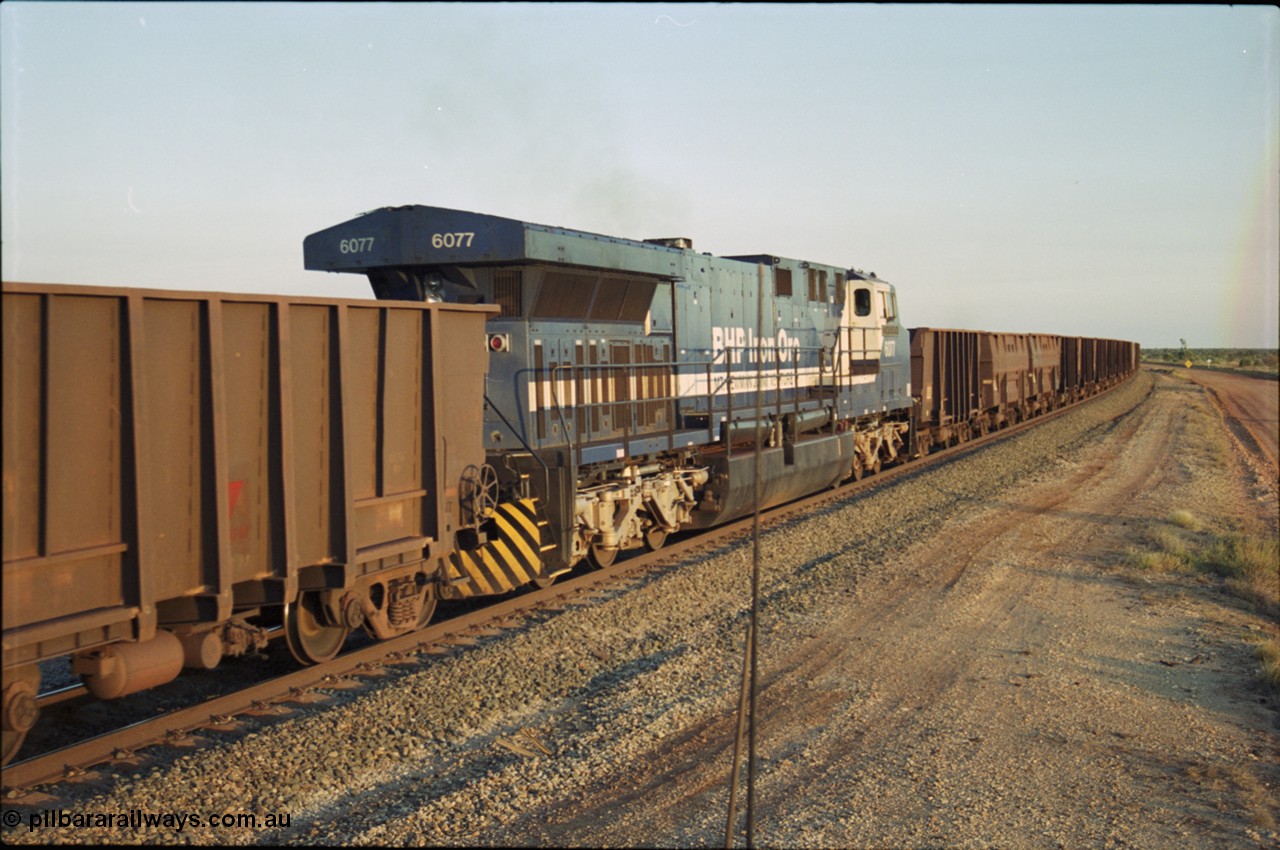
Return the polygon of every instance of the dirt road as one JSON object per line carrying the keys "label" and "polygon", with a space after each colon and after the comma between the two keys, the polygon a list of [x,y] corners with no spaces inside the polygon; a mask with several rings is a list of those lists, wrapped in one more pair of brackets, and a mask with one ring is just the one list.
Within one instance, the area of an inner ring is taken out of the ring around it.
{"label": "dirt road", "polygon": [[1268,379],[1200,369],[1186,371],[1186,376],[1210,390],[1221,405],[1237,437],[1241,437],[1247,451],[1255,450],[1276,469],[1280,463],[1280,382]]}

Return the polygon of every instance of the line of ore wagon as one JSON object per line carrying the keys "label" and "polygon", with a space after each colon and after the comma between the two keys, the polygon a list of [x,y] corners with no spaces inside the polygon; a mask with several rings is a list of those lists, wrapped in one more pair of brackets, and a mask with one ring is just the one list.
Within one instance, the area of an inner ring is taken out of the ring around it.
{"label": "line of ore wagon", "polygon": [[603,568],[625,549],[661,547],[671,532],[726,522],[752,511],[757,437],[764,506],[774,505],[1089,396],[1129,376],[1139,364],[1135,343],[1085,338],[902,327],[894,288],[871,273],[766,255],[719,257],[695,252],[687,239],[627,240],[454,210],[416,206],[379,209],[306,238],[306,268],[367,275],[378,301],[6,283],[3,288],[3,735],[7,762],[36,720],[41,663],[64,657],[102,699],[123,696],[263,647],[277,630],[304,665],[331,659],[355,628],[384,639],[424,626],[440,600],[504,593],[527,583],[545,585],[580,562]]}

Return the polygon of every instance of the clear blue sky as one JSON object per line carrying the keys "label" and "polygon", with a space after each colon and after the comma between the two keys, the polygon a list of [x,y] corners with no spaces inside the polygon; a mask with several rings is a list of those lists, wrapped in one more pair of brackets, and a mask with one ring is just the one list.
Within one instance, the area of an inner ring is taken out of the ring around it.
{"label": "clear blue sky", "polygon": [[768,253],[873,270],[896,285],[907,324],[1112,336],[1157,345],[1276,347],[1280,254],[1280,10],[1266,6],[1046,6],[438,4],[100,4],[0,3],[0,169],[4,280],[366,297],[364,278],[303,271],[301,247],[305,235],[376,207],[414,203],[452,207],[634,238],[683,235],[713,254]]}

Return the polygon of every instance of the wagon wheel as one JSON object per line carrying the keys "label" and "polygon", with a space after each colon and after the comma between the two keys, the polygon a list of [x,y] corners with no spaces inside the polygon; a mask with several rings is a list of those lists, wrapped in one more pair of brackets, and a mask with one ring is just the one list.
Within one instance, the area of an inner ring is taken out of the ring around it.
{"label": "wagon wheel", "polygon": [[346,626],[332,626],[325,624],[323,606],[319,591],[300,592],[296,600],[286,605],[284,615],[286,641],[293,656],[301,664],[309,666],[326,662],[335,657],[341,649],[350,631]]}
{"label": "wagon wheel", "polygon": [[592,569],[604,569],[610,566],[615,562],[619,550],[617,547],[607,548],[594,543],[589,547],[587,562]]}
{"label": "wagon wheel", "polygon": [[460,485],[460,497],[463,509],[470,513],[470,522],[477,527],[490,516],[497,505],[499,485],[496,470],[488,464],[478,465],[470,465],[463,470]]}
{"label": "wagon wheel", "polygon": [[31,665],[6,674],[4,683],[2,711],[3,715],[2,748],[0,764],[6,764],[16,756],[22,745],[28,732],[35,725],[40,710],[37,702],[40,674],[38,666]]}
{"label": "wagon wheel", "polygon": [[424,600],[415,626],[415,630],[423,628],[429,623],[433,616],[437,606],[437,597],[432,593]]}

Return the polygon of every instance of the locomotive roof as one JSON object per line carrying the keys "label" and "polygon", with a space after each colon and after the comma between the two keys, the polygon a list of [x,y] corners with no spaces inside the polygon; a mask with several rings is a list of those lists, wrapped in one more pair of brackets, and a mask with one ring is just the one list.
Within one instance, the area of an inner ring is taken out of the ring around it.
{"label": "locomotive roof", "polygon": [[[498,216],[420,205],[379,208],[304,238],[304,265],[308,270],[366,273],[372,269],[432,265],[492,265],[522,262],[541,262],[623,270],[672,278],[685,277],[684,266],[691,259],[709,258],[733,262],[811,265],[770,255],[716,257],[680,247],[531,223]],[[858,270],[848,270],[851,278],[867,276]]]}

